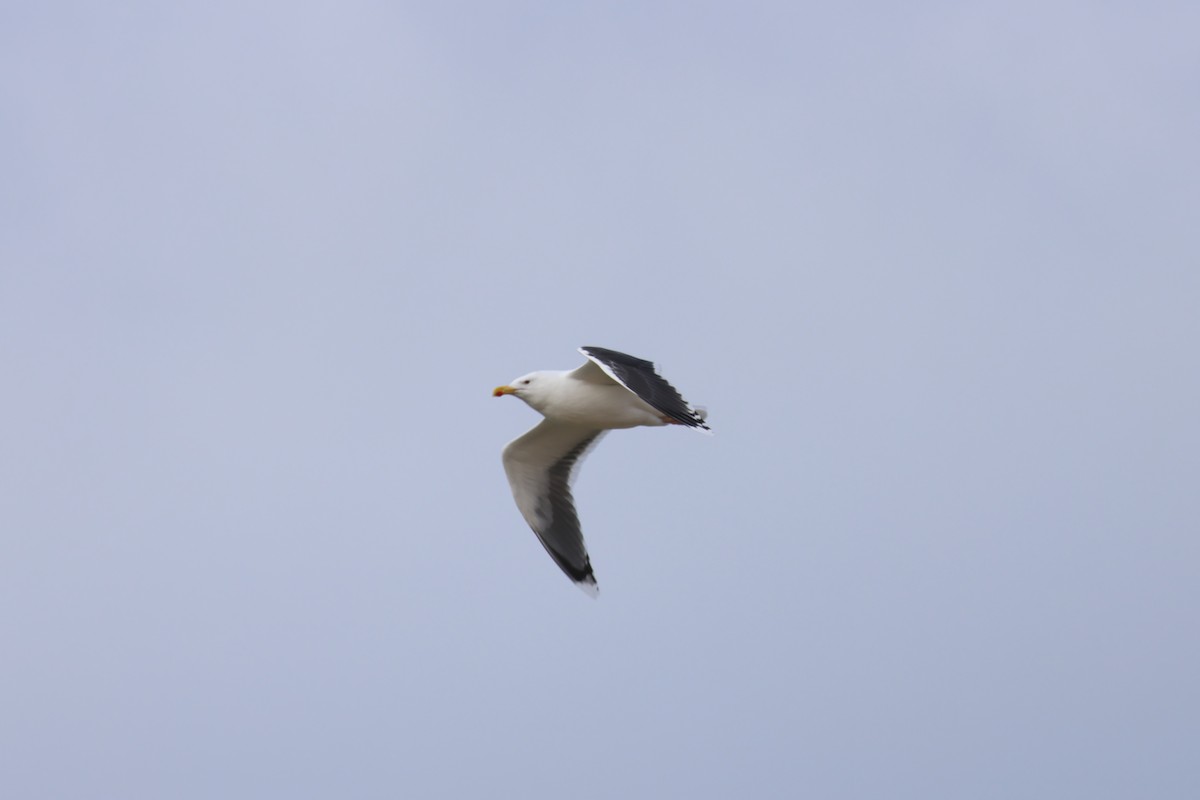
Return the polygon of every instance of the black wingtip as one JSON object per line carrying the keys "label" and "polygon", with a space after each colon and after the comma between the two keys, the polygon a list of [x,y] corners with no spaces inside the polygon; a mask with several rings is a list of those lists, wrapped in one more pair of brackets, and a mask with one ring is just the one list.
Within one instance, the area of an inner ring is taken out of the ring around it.
{"label": "black wingtip", "polygon": [[582,567],[576,567],[569,562],[565,556],[552,549],[543,542],[545,549],[566,576],[583,591],[593,597],[598,595],[599,590],[589,558],[585,555],[585,560]]}

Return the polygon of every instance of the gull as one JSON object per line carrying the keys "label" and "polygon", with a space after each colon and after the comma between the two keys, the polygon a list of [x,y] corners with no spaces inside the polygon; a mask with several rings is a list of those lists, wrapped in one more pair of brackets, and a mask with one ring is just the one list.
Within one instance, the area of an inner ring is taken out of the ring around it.
{"label": "gull", "polygon": [[604,348],[587,346],[578,349],[588,360],[574,371],[533,371],[493,390],[493,396],[514,395],[542,414],[545,419],[503,448],[502,461],[517,507],[556,564],[581,589],[594,596],[599,592],[570,490],[581,460],[608,430],[644,426],[678,425],[709,432],[704,408],[692,408],[671,384],[658,375],[653,362]]}

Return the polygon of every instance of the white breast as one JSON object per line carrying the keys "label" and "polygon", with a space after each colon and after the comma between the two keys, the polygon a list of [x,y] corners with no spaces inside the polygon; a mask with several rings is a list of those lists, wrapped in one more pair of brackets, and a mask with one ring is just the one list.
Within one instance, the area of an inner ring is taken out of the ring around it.
{"label": "white breast", "polygon": [[664,424],[659,413],[631,392],[616,383],[600,384],[583,381],[564,375],[562,380],[556,381],[552,391],[548,395],[543,413],[548,418],[599,429],[629,428],[639,426],[660,426]]}

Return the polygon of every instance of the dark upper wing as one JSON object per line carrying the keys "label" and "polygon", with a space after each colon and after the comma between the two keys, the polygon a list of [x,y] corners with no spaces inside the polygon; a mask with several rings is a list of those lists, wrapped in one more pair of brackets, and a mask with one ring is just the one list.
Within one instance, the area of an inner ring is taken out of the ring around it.
{"label": "dark upper wing", "polygon": [[579,350],[595,363],[607,374],[656,410],[686,426],[710,430],[702,416],[691,408],[675,388],[658,374],[652,362],[612,350],[591,346],[584,346]]}
{"label": "dark upper wing", "polygon": [[503,464],[518,508],[549,554],[563,571],[582,588],[592,594],[596,592],[596,583],[570,489],[570,483],[584,454],[597,443],[603,432],[544,420],[531,430],[508,445],[503,451]]}

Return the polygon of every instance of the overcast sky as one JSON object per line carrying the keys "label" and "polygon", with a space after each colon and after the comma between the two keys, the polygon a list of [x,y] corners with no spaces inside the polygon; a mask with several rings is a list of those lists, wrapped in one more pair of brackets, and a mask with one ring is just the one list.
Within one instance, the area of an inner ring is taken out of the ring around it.
{"label": "overcast sky", "polygon": [[[1200,370],[1200,8],[1194,3],[483,3],[7,2],[0,11],[0,785],[5,797],[55,800],[249,798],[1162,798],[1194,794],[1200,733]],[[532,369],[577,367],[584,343],[651,358],[691,402],[707,406],[715,437],[675,428],[614,432],[584,464],[575,491],[601,593],[592,601],[561,575],[516,511],[500,463],[500,448],[537,421],[533,410],[490,389]]]}

